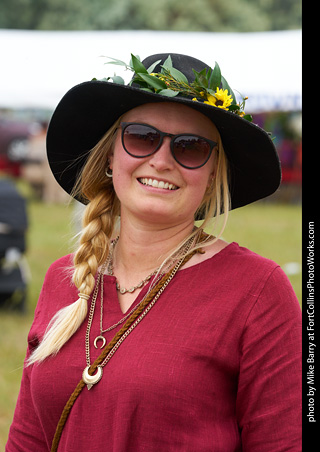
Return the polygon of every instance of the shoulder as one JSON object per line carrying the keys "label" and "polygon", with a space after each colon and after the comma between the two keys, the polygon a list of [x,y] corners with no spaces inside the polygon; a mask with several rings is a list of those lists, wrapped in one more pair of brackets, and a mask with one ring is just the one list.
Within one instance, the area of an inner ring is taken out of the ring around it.
{"label": "shoulder", "polygon": [[233,261],[237,265],[242,264],[245,269],[252,269],[257,271],[260,269],[263,271],[268,271],[272,272],[275,268],[279,268],[279,264],[274,261],[259,254],[245,247],[241,246],[238,243],[232,242],[228,250],[228,257],[229,261]]}
{"label": "shoulder", "polygon": [[45,276],[43,285],[42,287],[39,301],[42,299],[53,299],[58,301],[64,299],[64,295],[69,292],[76,290],[72,282],[73,266],[73,257],[72,253],[62,257],[52,263],[48,269]]}
{"label": "shoulder", "polygon": [[271,259],[262,256],[250,250],[235,243],[231,243],[226,254],[226,262],[230,272],[238,276],[239,282],[240,283],[242,277],[247,286],[254,287],[257,295],[265,289],[265,287],[280,287],[290,284],[287,276],[278,263]]}
{"label": "shoulder", "polygon": [[66,255],[61,257],[55,261],[49,266],[48,271],[49,272],[61,270],[66,268],[70,268],[69,269],[73,266],[73,254],[68,254]]}
{"label": "shoulder", "polygon": [[45,283],[48,279],[52,278],[56,278],[60,275],[62,277],[65,275],[72,275],[73,263],[73,256],[72,254],[68,254],[58,259],[51,264],[47,270],[45,277]]}
{"label": "shoulder", "polygon": [[205,262],[209,265],[216,265],[219,261],[219,266],[227,269],[228,273],[235,271],[239,273],[247,271],[252,271],[253,274],[257,271],[266,272],[264,271],[271,272],[276,268],[280,266],[277,263],[270,259],[266,258],[235,242],[230,243],[220,240],[202,249],[206,252],[201,255],[200,261]]}
{"label": "shoulder", "polygon": [[227,253],[226,259],[230,268],[235,272],[241,274],[245,274],[247,279],[252,281],[257,280],[261,280],[263,286],[266,285],[270,286],[286,284],[290,284],[287,276],[279,264],[273,260],[262,256],[250,250],[235,243],[231,243]]}
{"label": "shoulder", "polygon": [[[231,293],[238,299],[249,298],[253,301],[258,299],[260,295],[268,288],[271,292],[276,289],[286,288],[292,294],[293,290],[287,276],[277,262],[264,257],[235,242],[228,244],[225,241],[219,252],[213,253],[211,248],[205,249],[205,254],[201,255],[202,259],[201,262],[193,267],[195,274],[203,279],[203,284],[206,282],[208,286],[213,288],[218,285],[220,290],[227,296],[231,297]],[[215,275],[213,279],[211,275]]]}
{"label": "shoulder", "polygon": [[299,320],[301,316],[301,310],[299,302],[288,277],[279,264],[270,259],[264,257],[244,247],[239,246],[237,243],[233,243],[230,249],[229,259],[229,265],[234,274],[239,285],[247,290],[249,295],[253,295],[253,302],[252,306],[255,311],[266,314],[266,312],[276,312],[279,317],[281,312],[286,314],[290,311],[294,318]]}
{"label": "shoulder", "polygon": [[51,264],[46,273],[40,293],[35,311],[34,319],[28,338],[29,343],[34,345],[36,342],[38,337],[42,337],[46,329],[49,322],[60,309],[70,304],[77,299],[77,291],[75,286],[72,282],[72,271],[73,255],[69,254],[58,259]]}

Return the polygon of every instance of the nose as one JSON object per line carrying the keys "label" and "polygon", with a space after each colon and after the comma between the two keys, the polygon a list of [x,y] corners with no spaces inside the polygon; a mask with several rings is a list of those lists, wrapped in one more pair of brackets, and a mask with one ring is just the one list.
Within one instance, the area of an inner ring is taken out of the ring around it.
{"label": "nose", "polygon": [[149,164],[153,167],[159,171],[162,171],[173,168],[175,164],[175,161],[173,157],[171,152],[170,143],[171,139],[169,134],[163,138],[161,145],[157,151],[149,157]]}

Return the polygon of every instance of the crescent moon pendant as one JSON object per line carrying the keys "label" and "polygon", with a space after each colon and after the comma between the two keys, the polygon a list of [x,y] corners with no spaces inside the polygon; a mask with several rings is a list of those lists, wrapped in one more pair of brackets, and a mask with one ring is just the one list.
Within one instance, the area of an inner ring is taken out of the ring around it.
{"label": "crescent moon pendant", "polygon": [[97,336],[94,341],[94,347],[97,348],[98,348],[97,343],[98,340],[102,340],[102,344],[100,348],[101,349],[105,346],[106,342],[106,340],[103,336],[99,335],[101,336]]}
{"label": "crescent moon pendant", "polygon": [[103,371],[101,366],[97,366],[97,370],[96,374],[92,375],[89,374],[88,371],[90,367],[91,366],[87,366],[84,370],[82,376],[82,378],[85,384],[87,384],[88,391],[89,390],[90,390],[92,386],[100,381],[102,377]]}

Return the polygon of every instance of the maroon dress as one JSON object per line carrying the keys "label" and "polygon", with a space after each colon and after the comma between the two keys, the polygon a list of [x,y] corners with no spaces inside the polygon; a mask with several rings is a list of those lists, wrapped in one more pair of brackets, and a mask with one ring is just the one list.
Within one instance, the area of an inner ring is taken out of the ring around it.
{"label": "maroon dress", "polygon": [[[62,452],[236,452],[275,452],[301,451],[301,309],[288,279],[277,264],[233,243],[215,255],[198,264],[179,271],[147,315],[126,339],[103,369],[103,377],[90,391],[85,387],[74,404],[63,431],[58,450]],[[85,355],[86,320],[79,329],[57,355],[24,370],[20,392],[6,448],[7,452],[49,451],[59,418],[66,402],[80,380],[86,364]],[[55,262],[47,273],[36,310],[35,318],[29,334],[29,352],[42,336],[49,321],[56,311],[77,299],[77,290],[70,282],[71,257],[67,256]],[[117,322],[122,316],[117,297],[114,277],[104,275],[104,329]],[[100,307],[99,295],[90,335],[91,363],[101,352],[93,347],[93,339],[99,335]],[[112,338],[120,326],[104,335],[109,342]],[[146,291],[146,286],[134,303],[139,302]]]}

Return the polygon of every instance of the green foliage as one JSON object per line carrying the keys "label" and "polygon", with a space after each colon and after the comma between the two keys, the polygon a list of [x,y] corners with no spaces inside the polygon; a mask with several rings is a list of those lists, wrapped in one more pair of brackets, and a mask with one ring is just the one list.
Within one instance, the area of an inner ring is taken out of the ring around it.
{"label": "green foliage", "polygon": [[302,5],[300,0],[194,0],[190,2],[183,0],[158,0],[154,2],[147,0],[1,0],[0,11],[0,28],[42,30],[147,30],[196,31],[225,32],[248,32],[274,30],[297,29],[301,28]]}
{"label": "green foliage", "polygon": [[[198,101],[231,111],[236,114],[251,122],[252,116],[244,113],[246,97],[242,97],[242,101],[238,103],[235,95],[225,78],[221,75],[221,71],[217,62],[214,68],[205,68],[199,72],[193,70],[195,80],[189,83],[187,77],[173,66],[172,60],[170,54],[161,67],[161,71],[157,73],[153,72],[160,60],[155,62],[147,69],[138,56],[131,54],[131,59],[129,64],[117,59],[106,57],[113,61],[105,63],[123,66],[134,73],[131,83],[138,85],[142,90],[170,97],[178,95],[182,97],[186,97],[194,101]],[[115,83],[124,84],[124,80],[120,77],[115,75],[112,77],[102,79],[106,81],[112,80]]]}

